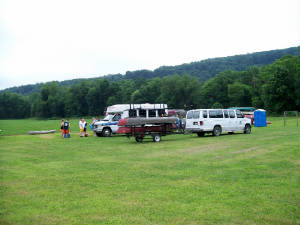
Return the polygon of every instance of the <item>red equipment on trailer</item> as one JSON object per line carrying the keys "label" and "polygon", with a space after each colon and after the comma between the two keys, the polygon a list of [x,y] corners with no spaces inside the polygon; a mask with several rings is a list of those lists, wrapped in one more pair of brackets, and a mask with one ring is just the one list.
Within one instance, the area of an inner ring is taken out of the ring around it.
{"label": "red equipment on trailer", "polygon": [[118,123],[119,128],[117,132],[119,134],[125,134],[128,138],[132,136],[135,137],[136,142],[142,142],[145,136],[147,135],[151,135],[154,142],[160,142],[161,140],[161,136],[166,136],[167,134],[176,133],[181,133],[183,132],[179,132],[180,128],[180,119],[176,117],[156,117],[154,118],[129,118],[121,119]]}

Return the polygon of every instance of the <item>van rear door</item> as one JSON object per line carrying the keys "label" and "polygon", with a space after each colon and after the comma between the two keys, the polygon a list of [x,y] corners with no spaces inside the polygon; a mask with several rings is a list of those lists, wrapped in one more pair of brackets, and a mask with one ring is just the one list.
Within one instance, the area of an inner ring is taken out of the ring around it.
{"label": "van rear door", "polygon": [[199,130],[200,128],[200,121],[199,119],[200,115],[200,111],[198,110],[192,110],[188,111],[186,118],[186,128],[188,132],[189,130],[195,132]]}

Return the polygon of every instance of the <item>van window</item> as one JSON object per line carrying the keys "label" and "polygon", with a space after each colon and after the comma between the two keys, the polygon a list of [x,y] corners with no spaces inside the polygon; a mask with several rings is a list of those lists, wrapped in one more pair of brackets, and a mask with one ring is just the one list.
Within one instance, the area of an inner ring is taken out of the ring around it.
{"label": "van window", "polygon": [[239,111],[241,110],[236,110],[237,118],[244,118],[243,114]]}
{"label": "van window", "polygon": [[205,110],[201,112],[203,113],[202,114],[203,118],[207,118],[207,111]]}
{"label": "van window", "polygon": [[152,109],[153,110],[149,110],[149,117],[156,117],[156,111]]}
{"label": "van window", "polygon": [[222,110],[210,110],[209,113],[209,117],[212,118],[223,118],[223,114]]}
{"label": "van window", "polygon": [[193,115],[193,119],[199,119],[199,117],[200,111],[194,111]]}
{"label": "van window", "polygon": [[139,111],[139,116],[142,117],[146,117],[146,111],[147,110],[141,109]]}
{"label": "van window", "polygon": [[233,110],[229,110],[229,114],[230,118],[235,118],[235,112]]}
{"label": "van window", "polygon": [[224,118],[229,118],[228,111],[229,110],[225,110],[223,111],[224,113]]}
{"label": "van window", "polygon": [[187,119],[192,119],[193,117],[193,111],[188,111],[187,115]]}

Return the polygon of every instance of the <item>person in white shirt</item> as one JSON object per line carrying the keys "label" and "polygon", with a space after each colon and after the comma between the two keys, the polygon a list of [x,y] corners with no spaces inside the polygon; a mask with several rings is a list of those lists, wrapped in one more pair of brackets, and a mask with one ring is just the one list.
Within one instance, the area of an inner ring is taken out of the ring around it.
{"label": "person in white shirt", "polygon": [[84,137],[84,126],[85,124],[83,119],[81,118],[79,122],[80,133],[80,137]]}

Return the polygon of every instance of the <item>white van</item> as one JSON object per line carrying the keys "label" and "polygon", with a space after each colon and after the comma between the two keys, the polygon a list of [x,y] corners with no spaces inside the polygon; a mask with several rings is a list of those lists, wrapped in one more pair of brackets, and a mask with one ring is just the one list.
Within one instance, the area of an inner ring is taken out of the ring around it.
{"label": "white van", "polygon": [[242,131],[246,134],[251,134],[251,120],[247,118],[244,118],[243,114],[239,110],[227,109],[194,109],[196,110],[191,110],[187,112],[186,119],[186,132],[197,133],[199,137],[202,136],[206,133],[212,133],[213,136],[219,136],[222,132],[226,132],[231,133],[238,131]]}
{"label": "white van", "polygon": [[120,104],[114,105],[107,107],[106,116],[105,118],[95,123],[93,130],[97,136],[101,136],[108,137],[112,134],[116,134],[119,127],[117,122],[121,119],[131,117],[142,117],[146,118],[157,117],[168,114],[167,104],[152,104],[146,103],[144,104]]}

